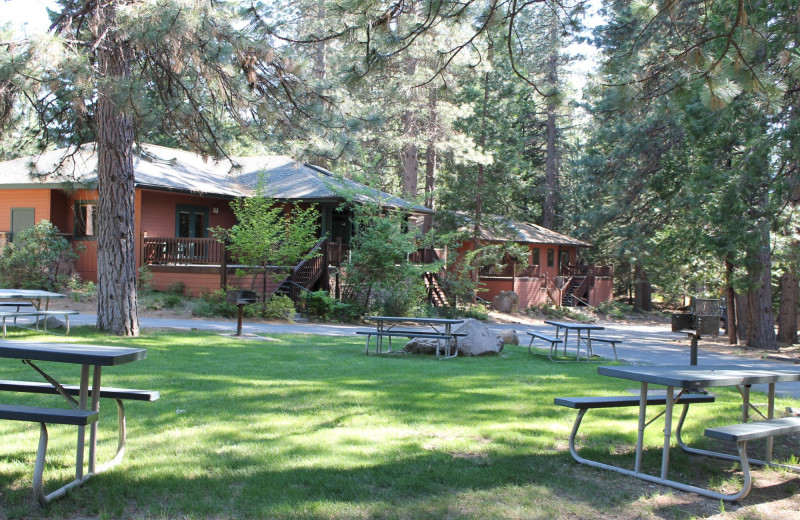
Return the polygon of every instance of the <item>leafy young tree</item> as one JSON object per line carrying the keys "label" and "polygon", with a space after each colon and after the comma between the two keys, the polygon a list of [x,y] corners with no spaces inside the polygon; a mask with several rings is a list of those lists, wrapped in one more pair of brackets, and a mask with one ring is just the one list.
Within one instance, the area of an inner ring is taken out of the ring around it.
{"label": "leafy young tree", "polygon": [[[309,256],[317,237],[319,213],[314,206],[302,208],[297,204],[288,205],[277,202],[267,196],[264,185],[260,184],[252,197],[233,200],[230,204],[238,222],[231,228],[215,228],[211,230],[216,239],[228,244],[227,248],[240,263],[249,266],[260,266],[266,275],[275,267],[293,266]],[[286,272],[282,268],[272,275],[277,279],[284,277]],[[255,275],[251,284],[252,289],[256,281]]]}
{"label": "leafy young tree", "polygon": [[411,263],[407,258],[419,248],[420,234],[409,231],[403,215],[386,211],[376,204],[359,204],[354,209],[354,236],[351,243],[352,248],[349,260],[343,267],[346,276],[344,298],[357,304],[366,311],[381,309],[385,312],[400,316],[406,315],[423,301],[425,293],[423,274],[427,266],[419,266]]}

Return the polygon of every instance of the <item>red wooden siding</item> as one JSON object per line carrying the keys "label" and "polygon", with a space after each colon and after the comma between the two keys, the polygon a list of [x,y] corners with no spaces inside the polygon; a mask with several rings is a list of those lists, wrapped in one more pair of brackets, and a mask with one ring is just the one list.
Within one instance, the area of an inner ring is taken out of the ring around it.
{"label": "red wooden siding", "polygon": [[34,208],[34,218],[37,223],[43,220],[51,220],[51,190],[47,189],[21,189],[17,190],[2,190],[0,197],[0,232],[11,232],[11,210],[14,208]]}

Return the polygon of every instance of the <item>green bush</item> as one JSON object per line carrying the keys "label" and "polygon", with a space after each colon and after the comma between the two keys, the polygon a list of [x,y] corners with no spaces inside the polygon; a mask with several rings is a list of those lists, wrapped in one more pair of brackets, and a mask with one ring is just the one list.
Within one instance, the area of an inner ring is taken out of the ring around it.
{"label": "green bush", "polygon": [[178,295],[182,296],[186,294],[186,286],[184,282],[174,282],[167,287],[166,292],[167,294]]}
{"label": "green bush", "polygon": [[328,291],[317,291],[312,293],[307,300],[306,307],[309,316],[320,320],[321,321],[330,321],[336,307],[337,301],[329,295]]}
{"label": "green bush", "polygon": [[365,314],[362,308],[355,304],[336,301],[333,310],[333,318],[337,321],[350,323],[359,321],[361,317]]}
{"label": "green bush", "polygon": [[182,295],[175,293],[167,292],[162,295],[161,300],[164,308],[171,309],[177,308],[182,306],[184,300]]}
{"label": "green bush", "polygon": [[633,312],[633,308],[631,305],[611,300],[602,302],[598,305],[597,310],[598,313],[614,319],[625,319],[627,315]]}
{"label": "green bush", "polygon": [[17,233],[13,242],[7,244],[0,256],[0,284],[7,287],[50,290],[59,290],[68,283],[73,264],[77,256],[67,240],[59,234],[59,229],[46,220],[42,220],[33,227]]}
{"label": "green bush", "polygon": [[76,302],[87,301],[97,295],[97,286],[93,281],[82,282],[80,278],[77,274],[75,274],[69,278],[65,285],[71,299]]}
{"label": "green bush", "polygon": [[152,286],[153,278],[153,274],[148,265],[141,265],[138,272],[137,287],[140,292],[149,292],[153,290]]}
{"label": "green bush", "polygon": [[294,303],[288,296],[274,294],[264,302],[250,305],[246,307],[257,308],[259,316],[265,319],[271,319],[290,320],[296,311]]}
{"label": "green bush", "polygon": [[460,311],[461,317],[466,318],[470,318],[484,321],[489,319],[489,313],[487,309],[483,305],[477,304],[473,304],[467,306]]}
{"label": "green bush", "polygon": [[213,317],[217,316],[228,317],[236,317],[238,312],[237,306],[226,301],[226,292],[223,290],[216,290],[203,293],[200,298],[194,301],[192,308],[192,314],[201,317]]}

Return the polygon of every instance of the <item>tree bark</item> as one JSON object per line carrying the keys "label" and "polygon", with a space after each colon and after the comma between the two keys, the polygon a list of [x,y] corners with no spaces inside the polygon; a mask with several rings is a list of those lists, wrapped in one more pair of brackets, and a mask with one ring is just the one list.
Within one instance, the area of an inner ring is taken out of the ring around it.
{"label": "tree bark", "polygon": [[780,302],[778,322],[778,336],[777,340],[779,344],[787,345],[791,345],[798,342],[798,290],[798,278],[791,270],[787,269],[783,274],[780,281]]}
{"label": "tree bark", "polygon": [[726,303],[727,307],[726,314],[727,331],[729,339],[729,344],[734,345],[738,343],[736,311],[737,305],[737,300],[735,291],[732,282],[734,265],[727,258],[725,262],[726,278]]}
{"label": "tree bark", "polygon": [[[435,88],[431,88],[429,92],[429,119],[427,144],[425,156],[425,207],[435,210],[435,202],[434,193],[436,181],[438,164],[438,155],[436,144],[439,134],[437,104],[437,94]],[[423,223],[423,233],[427,233],[432,229],[433,223],[433,215],[425,215]]]}
{"label": "tree bark", "polygon": [[[557,103],[556,96],[554,95],[547,100],[546,148],[545,169],[545,195],[543,207],[542,226],[549,229],[555,229],[556,211],[556,199],[558,179],[558,154]],[[558,86],[558,34],[559,28],[558,19],[552,21],[550,38],[551,42],[551,54],[548,61],[548,76],[547,83],[554,94]]]}
{"label": "tree bark", "polygon": [[752,318],[749,324],[749,330],[747,347],[773,351],[778,349],[772,304],[771,266],[769,234],[769,230],[764,224],[762,232],[762,246],[757,255],[758,264],[760,268],[759,279],[759,286],[753,291],[749,295]]}
{"label": "tree bark", "polygon": [[[98,234],[97,238],[98,282],[97,329],[119,335],[139,336],[139,325],[136,292],[135,233],[135,193],[133,159],[133,146],[134,132],[132,118],[119,108],[115,94],[119,85],[123,85],[130,79],[132,50],[126,42],[117,40],[112,30],[99,53],[98,65],[103,81],[98,87],[97,125],[98,187]],[[115,16],[113,4],[109,4],[102,14],[108,27],[113,27]]]}
{"label": "tree bark", "polygon": [[753,314],[749,311],[750,301],[748,295],[744,294],[736,294],[736,315],[737,331],[739,342],[746,345],[749,344],[749,331],[750,315]]}
{"label": "tree bark", "polygon": [[[322,40],[317,42],[315,50],[313,72],[317,79],[321,81],[326,78],[327,58],[327,40]],[[318,0],[317,9],[317,13],[318,27],[325,27],[327,14],[324,0]]]}
{"label": "tree bark", "polygon": [[634,291],[634,310],[641,312],[643,311],[648,312],[652,311],[652,287],[647,274],[642,265],[637,263],[634,270],[635,274]]}

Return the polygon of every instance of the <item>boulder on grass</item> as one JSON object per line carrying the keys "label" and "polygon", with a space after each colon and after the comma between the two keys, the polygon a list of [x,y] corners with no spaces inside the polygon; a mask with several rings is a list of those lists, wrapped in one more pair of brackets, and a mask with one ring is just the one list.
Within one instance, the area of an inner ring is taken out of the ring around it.
{"label": "boulder on grass", "polygon": [[[415,354],[420,354],[435,355],[438,341],[439,340],[419,338],[411,338],[406,344],[403,349],[404,351]],[[440,351],[444,349],[445,345],[441,345]]]}
{"label": "boulder on grass", "polygon": [[453,332],[463,333],[467,335],[458,337],[458,346],[459,354],[469,356],[494,355],[498,354],[502,351],[504,344],[497,336],[491,333],[486,325],[479,321],[474,319],[467,319],[464,323],[457,327]]}
{"label": "boulder on grass", "polygon": [[38,319],[37,326],[44,331],[45,327],[47,330],[63,328],[67,328],[66,327],[65,323],[58,319],[52,316],[51,316]]}
{"label": "boulder on grass", "polygon": [[498,312],[509,313],[515,313],[518,311],[519,299],[518,295],[513,291],[502,291],[494,297],[492,304],[492,308]]}
{"label": "boulder on grass", "polygon": [[502,331],[498,336],[501,341],[505,344],[518,345],[520,341],[518,335],[513,331]]}

